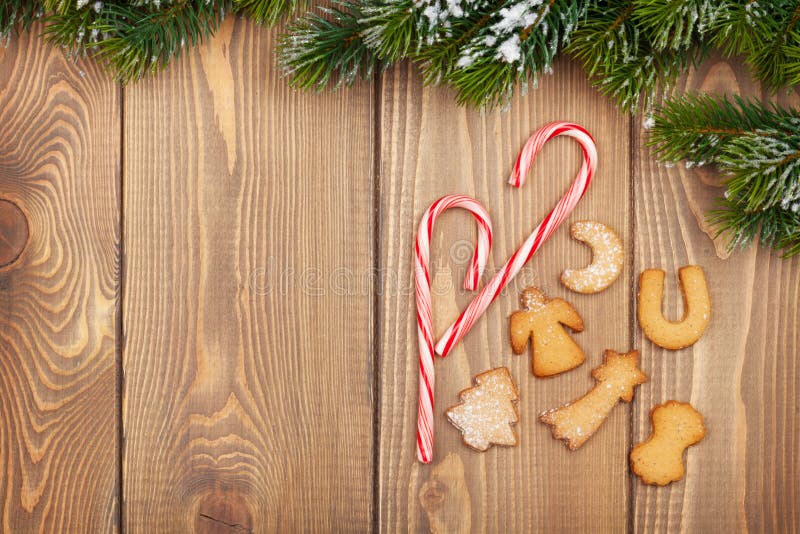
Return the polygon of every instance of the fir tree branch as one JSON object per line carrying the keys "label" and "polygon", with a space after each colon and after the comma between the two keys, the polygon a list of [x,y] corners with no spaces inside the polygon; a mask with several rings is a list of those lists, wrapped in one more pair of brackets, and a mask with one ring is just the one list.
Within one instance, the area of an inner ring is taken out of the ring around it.
{"label": "fir tree branch", "polygon": [[101,60],[117,80],[123,83],[138,79],[165,66],[172,58],[178,56],[185,45],[194,46],[215,33],[224,15],[226,3],[220,0],[182,0],[161,4],[135,4],[122,0],[114,1],[74,4],[68,9],[63,9],[47,18],[48,23],[44,31],[45,37],[52,43],[62,46],[71,54],[90,53]]}
{"label": "fir tree branch", "polygon": [[706,219],[718,229],[716,237],[727,234],[730,238],[730,248],[746,247],[758,236],[762,244],[782,251],[782,257],[787,258],[800,254],[800,212],[792,210],[785,210],[778,207],[769,208],[762,211],[746,211],[739,203],[723,200],[721,209],[711,211]]}
{"label": "fir tree branch", "polygon": [[711,22],[709,30],[711,43],[727,56],[752,53],[763,45],[764,39],[774,35],[778,31],[774,19],[767,10],[763,8],[758,0],[747,0],[743,2],[731,1],[720,2],[718,12],[715,20]]}
{"label": "fir tree branch", "polygon": [[[423,16],[418,23],[425,37],[415,55],[415,59],[420,63],[425,84],[439,84],[458,66],[459,56],[465,44],[469,42],[475,34],[483,30],[489,23],[500,8],[505,4],[507,0],[492,0],[477,3],[474,9],[459,17],[448,18],[446,31],[442,32],[441,28],[437,28],[432,21]],[[441,15],[434,14],[430,17],[436,22]],[[420,13],[425,14],[428,8]]]}
{"label": "fir tree branch", "polygon": [[640,102],[644,97],[644,107],[649,108],[657,89],[672,86],[688,65],[699,58],[700,51],[693,47],[686,50],[675,51],[670,49],[662,51],[655,50],[635,24],[634,15],[636,4],[634,0],[622,1],[599,1],[590,7],[586,22],[575,33],[567,52],[583,63],[594,85],[601,92],[614,98],[623,109],[634,113],[640,108]]}
{"label": "fir tree branch", "polygon": [[99,30],[93,27],[98,18],[99,13],[89,6],[73,7],[74,8],[57,14],[51,13],[45,17],[46,25],[43,31],[43,35],[47,41],[54,45],[60,46],[68,56],[85,55],[90,47],[95,46],[100,36]]}
{"label": "fir tree branch", "polygon": [[652,45],[654,49],[659,51],[670,50],[689,50],[700,40],[707,29],[717,16],[721,1],[703,0],[635,0],[634,18],[639,29],[647,34],[647,39]]}
{"label": "fir tree branch", "polygon": [[[727,191],[730,198],[737,199],[747,211],[763,210],[777,206],[787,210],[793,206],[800,207],[800,153],[800,127],[796,127],[795,135],[781,136],[771,129],[736,137],[724,145],[723,149],[717,160],[717,165],[723,173],[731,176],[727,181]],[[800,117],[797,121],[800,125]]]}
{"label": "fir tree branch", "polygon": [[364,4],[361,24],[365,27],[362,33],[363,40],[366,46],[380,59],[387,62],[395,62],[406,57],[418,41],[417,28],[417,21],[415,17],[415,8],[413,0],[383,0]]}
{"label": "fir tree branch", "polygon": [[309,0],[233,0],[235,9],[246,14],[256,22],[260,24],[264,23],[273,25],[286,16],[296,11],[298,7],[306,7]]}
{"label": "fir tree branch", "polygon": [[720,2],[717,12],[717,17],[710,25],[711,42],[727,55],[746,54],[748,63],[756,77],[772,90],[788,85],[800,85],[800,2],[796,0],[773,0],[767,4],[754,0],[742,2],[729,0]]}
{"label": "fir tree branch", "polygon": [[724,147],[737,138],[749,135],[766,135],[770,132],[783,137],[797,134],[792,123],[796,115],[792,111],[735,96],[731,100],[704,94],[685,94],[666,100],[656,111],[648,145],[654,148],[657,156],[663,161],[674,162],[684,159],[699,163],[716,163]]}
{"label": "fir tree branch", "polygon": [[667,101],[656,110],[652,131],[648,143],[662,160],[672,162],[687,158],[687,165],[715,164],[727,178],[723,210],[712,213],[710,220],[723,232],[731,232],[734,246],[748,243],[758,234],[765,243],[784,249],[790,255],[800,252],[800,118],[800,110],[783,108],[737,97],[733,100],[705,95],[684,95]]}
{"label": "fir tree branch", "polygon": [[368,78],[379,64],[376,56],[364,43],[364,32],[369,28],[369,22],[358,3],[343,2],[334,8],[320,8],[327,18],[316,14],[309,14],[294,21],[290,27],[288,33],[281,37],[278,48],[279,59],[293,87],[322,89],[331,82],[338,86],[342,84],[351,85],[359,78]]}
{"label": "fir tree branch", "polygon": [[568,45],[573,34],[586,15],[588,1],[572,2],[565,0],[532,1],[531,3],[509,2],[493,16],[490,23],[476,32],[462,48],[455,68],[446,77],[446,81],[458,90],[457,101],[475,106],[495,107],[505,104],[510,98],[516,85],[536,84],[541,73],[551,73],[554,59],[562,47]]}
{"label": "fir tree branch", "polygon": [[768,16],[779,26],[778,32],[773,29],[767,34],[772,39],[767,39],[750,53],[748,60],[756,77],[766,84],[768,88],[775,90],[787,85],[794,85],[800,83],[800,78],[797,74],[800,69],[800,33],[797,26],[800,21],[800,1],[789,2],[777,0]]}
{"label": "fir tree branch", "polygon": [[170,59],[179,55],[185,45],[194,46],[215,33],[224,15],[224,3],[211,0],[178,0],[163,10],[150,10],[144,7],[111,5],[105,13],[105,17],[94,24],[101,35],[105,34],[111,37],[98,41],[97,55],[111,66],[117,79],[124,83],[133,79],[140,79],[148,69],[152,72],[164,67]]}
{"label": "fir tree branch", "polygon": [[29,0],[0,0],[0,41],[8,42],[13,30],[22,31],[27,30],[35,19],[39,17],[41,13],[41,8],[37,3]]}

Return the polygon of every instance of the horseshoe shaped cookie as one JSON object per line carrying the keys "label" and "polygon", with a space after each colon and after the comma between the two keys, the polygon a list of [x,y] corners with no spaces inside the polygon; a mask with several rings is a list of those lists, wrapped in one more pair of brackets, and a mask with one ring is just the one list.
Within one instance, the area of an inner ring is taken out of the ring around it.
{"label": "horseshoe shaped cookie", "polygon": [[622,270],[624,259],[624,248],[621,240],[617,234],[607,226],[601,223],[593,221],[582,221],[571,224],[571,237],[588,245],[592,250],[592,261],[590,265],[582,269],[566,269],[561,276],[562,284],[573,291],[584,294],[590,294],[602,291],[611,285],[618,277]]}
{"label": "horseshoe shaped cookie", "polygon": [[676,350],[693,345],[702,335],[709,324],[711,309],[710,299],[703,270],[698,265],[683,266],[679,271],[679,277],[684,303],[684,315],[680,321],[674,322],[665,319],[662,312],[665,272],[659,269],[647,269],[640,274],[637,313],[640,325],[646,337],[657,345],[667,349]]}

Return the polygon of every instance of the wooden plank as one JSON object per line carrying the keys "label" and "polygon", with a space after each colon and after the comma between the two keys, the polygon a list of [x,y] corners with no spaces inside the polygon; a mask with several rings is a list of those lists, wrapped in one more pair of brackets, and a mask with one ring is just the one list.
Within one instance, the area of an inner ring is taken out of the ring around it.
{"label": "wooden plank", "polygon": [[[644,145],[644,131],[636,132],[635,202],[636,224],[636,272],[652,266],[668,271],[664,309],[668,316],[679,317],[683,308],[675,276],[679,266],[696,263],[704,268],[712,298],[712,321],[705,335],[693,347],[675,352],[654,347],[636,327],[636,340],[643,350],[643,364],[652,381],[634,400],[634,443],[650,435],[649,413],[652,407],[669,399],[689,401],[703,414],[709,431],[705,440],[688,452],[686,480],[662,488],[645,486],[633,477],[633,513],[635,531],[691,532],[790,531],[798,526],[797,504],[800,500],[800,481],[795,461],[800,451],[798,413],[800,409],[800,368],[797,364],[800,342],[797,304],[800,293],[800,259],[781,260],[778,254],[754,247],[727,257],[724,240],[715,244],[701,231],[703,214],[723,191],[719,176],[711,169],[660,166]],[[740,63],[724,61],[716,55],[688,76],[680,89],[766,97]]]}
{"label": "wooden plank", "polygon": [[305,95],[290,90],[273,60],[276,34],[239,18],[228,20],[213,40],[188,53],[157,77],[126,89],[125,218],[127,287],[124,308],[126,339],[124,350],[125,389],[124,522],[129,532],[212,531],[233,527],[263,531],[364,531],[370,528],[372,493],[372,299],[369,282],[373,254],[372,213],[373,185],[372,94],[368,83],[345,92]]}
{"label": "wooden plank", "polygon": [[0,195],[0,258],[0,396],[0,527],[3,532],[113,532],[117,524],[118,412],[116,388],[119,267],[119,214],[120,124],[119,89],[90,61],[69,61],[39,38],[42,27],[38,25],[29,33],[12,37],[8,48],[0,46]]}
{"label": "wooden plank", "polygon": [[[551,120],[573,120],[587,127],[597,138],[601,165],[595,183],[569,221],[592,218],[611,225],[629,244],[629,120],[590,87],[580,66],[563,61],[540,89],[515,99],[508,112],[478,112],[457,107],[449,90],[422,87],[417,71],[405,64],[386,73],[382,89],[381,262],[383,276],[380,307],[381,410],[379,479],[381,531],[418,530],[497,532],[548,530],[569,525],[577,531],[619,531],[626,528],[628,496],[627,455],[629,440],[629,406],[617,407],[601,430],[580,450],[572,453],[551,437],[549,428],[537,421],[537,414],[582,395],[594,384],[589,371],[601,362],[603,349],[629,350],[630,269],[606,292],[592,296],[574,295],[557,281],[563,268],[588,264],[589,250],[570,239],[566,227],[557,232],[450,356],[437,362],[434,463],[424,467],[415,457],[418,374],[418,357],[412,275],[413,243],[419,218],[430,203],[443,194],[464,193],[477,197],[492,215],[496,234],[489,272],[499,267],[561,196],[580,165],[580,149],[574,141],[560,138],[549,143],[533,166],[529,185],[517,192],[505,183],[520,148],[534,130]],[[565,298],[576,306],[586,321],[586,332],[574,336],[587,353],[586,365],[550,380],[532,377],[529,356],[513,357],[508,340],[508,315],[518,308],[518,293],[528,284],[539,284],[551,296]],[[519,447],[476,453],[462,446],[460,435],[442,415],[478,372],[500,365],[508,366],[521,391]],[[465,213],[447,213],[438,224],[432,240],[432,270],[436,332],[441,333],[473,296],[460,290],[474,233],[472,219]]]}

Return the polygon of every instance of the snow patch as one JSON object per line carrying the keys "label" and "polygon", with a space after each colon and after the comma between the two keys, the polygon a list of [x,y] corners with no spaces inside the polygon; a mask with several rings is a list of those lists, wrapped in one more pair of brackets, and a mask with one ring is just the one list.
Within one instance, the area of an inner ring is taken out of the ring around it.
{"label": "snow patch", "polygon": [[517,34],[513,34],[510,38],[503,42],[498,48],[498,53],[497,57],[508,63],[513,63],[519,60],[521,56],[520,38]]}

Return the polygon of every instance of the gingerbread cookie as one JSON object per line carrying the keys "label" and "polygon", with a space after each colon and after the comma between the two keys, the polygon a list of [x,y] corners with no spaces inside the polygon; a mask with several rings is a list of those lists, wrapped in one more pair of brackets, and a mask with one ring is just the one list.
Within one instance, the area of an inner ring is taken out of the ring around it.
{"label": "gingerbread cookie", "polygon": [[702,267],[691,265],[679,269],[679,276],[685,310],[681,321],[673,322],[665,319],[662,312],[665,272],[658,269],[646,269],[640,276],[637,311],[639,323],[646,337],[659,346],[673,350],[681,349],[693,345],[702,335],[710,322],[711,303]]}
{"label": "gingerbread cookie", "polygon": [[662,486],[681,479],[684,474],[683,453],[688,447],[697,443],[704,438],[706,431],[701,414],[688,403],[670,401],[655,407],[650,414],[653,431],[648,440],[635,446],[630,454],[631,469],[646,484]]}
{"label": "gingerbread cookie", "polygon": [[561,276],[562,284],[573,291],[585,294],[590,294],[602,291],[611,285],[621,273],[624,261],[624,249],[622,241],[616,233],[607,226],[601,223],[592,221],[582,221],[571,224],[571,235],[574,239],[586,243],[592,250],[592,261],[590,265],[582,269],[566,269]]}
{"label": "gingerbread cookie", "polygon": [[597,383],[594,388],[582,397],[559,408],[546,411],[540,415],[540,421],[551,426],[554,437],[565,441],[568,448],[573,451],[583,445],[600,426],[620,399],[630,403],[634,394],[634,388],[647,380],[647,376],[638,366],[638,350],[633,350],[622,355],[612,350],[605,350],[605,362],[591,372]]}
{"label": "gingerbread cookie", "polygon": [[576,332],[581,332],[584,327],[582,319],[572,305],[561,299],[547,299],[540,289],[530,286],[523,291],[520,299],[523,309],[512,314],[510,318],[510,338],[513,351],[517,354],[522,354],[532,336],[532,366],[533,374],[539,377],[551,376],[577,367],[585,361],[585,353],[571,338],[561,325],[566,325]]}
{"label": "gingerbread cookie", "polygon": [[518,390],[507,367],[500,367],[478,374],[474,379],[475,386],[461,391],[459,395],[461,403],[450,408],[446,412],[447,419],[462,432],[463,443],[477,451],[486,451],[491,445],[514,446],[519,442],[513,426],[518,422],[516,403],[519,399]]}

